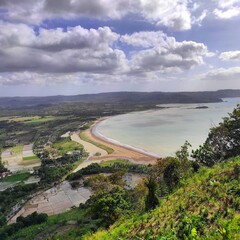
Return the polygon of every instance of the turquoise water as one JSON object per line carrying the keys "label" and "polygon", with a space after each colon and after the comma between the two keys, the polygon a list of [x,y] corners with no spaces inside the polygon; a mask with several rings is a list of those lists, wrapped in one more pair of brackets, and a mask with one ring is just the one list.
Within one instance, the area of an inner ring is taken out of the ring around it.
{"label": "turquoise water", "polygon": [[[191,143],[194,149],[204,142],[208,134],[209,129],[215,126],[234,109],[239,102],[240,104],[240,98],[225,98],[223,102],[219,103],[201,104],[173,104],[163,105],[171,108],[138,112],[137,112],[111,117],[100,123],[97,127],[97,131],[104,136],[115,140],[123,144],[125,144],[159,154],[161,156],[173,155],[187,139]],[[194,109],[199,106],[208,106],[208,109]]]}

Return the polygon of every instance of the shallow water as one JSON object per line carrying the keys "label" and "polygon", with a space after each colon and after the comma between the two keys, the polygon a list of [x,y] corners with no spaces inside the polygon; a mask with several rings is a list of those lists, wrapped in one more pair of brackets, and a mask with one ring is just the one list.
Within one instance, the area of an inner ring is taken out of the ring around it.
{"label": "shallow water", "polygon": [[[161,156],[173,155],[187,139],[191,143],[194,149],[204,142],[208,134],[210,128],[215,126],[234,109],[239,102],[240,104],[240,98],[225,98],[223,102],[219,103],[201,104],[173,104],[163,105],[171,108],[138,112],[137,112],[111,117],[101,122],[97,127],[98,132],[108,138],[114,139],[121,143],[129,145],[159,154]],[[205,109],[195,109],[200,106],[209,106]]]}

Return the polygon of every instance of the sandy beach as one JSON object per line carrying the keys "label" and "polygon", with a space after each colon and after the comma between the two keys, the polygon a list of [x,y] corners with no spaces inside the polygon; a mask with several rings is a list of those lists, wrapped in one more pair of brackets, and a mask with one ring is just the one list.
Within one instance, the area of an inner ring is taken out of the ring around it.
{"label": "sandy beach", "polygon": [[101,121],[105,120],[105,118],[103,119],[99,119],[91,126],[92,127],[84,132],[86,136],[90,139],[95,142],[101,143],[101,144],[113,149],[114,151],[113,153],[106,155],[96,156],[92,155],[91,160],[102,160],[107,161],[105,160],[122,159],[126,159],[132,162],[142,164],[154,164],[159,156],[157,154],[151,153],[141,149],[139,149],[119,143],[116,141],[112,139],[107,138],[103,136],[97,132],[97,126]]}

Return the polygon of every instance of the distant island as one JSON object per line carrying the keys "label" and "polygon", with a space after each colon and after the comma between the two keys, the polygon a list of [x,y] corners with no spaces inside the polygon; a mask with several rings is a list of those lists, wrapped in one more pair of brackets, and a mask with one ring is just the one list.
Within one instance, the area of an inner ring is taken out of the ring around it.
{"label": "distant island", "polygon": [[206,109],[210,107],[207,106],[198,106],[194,109]]}

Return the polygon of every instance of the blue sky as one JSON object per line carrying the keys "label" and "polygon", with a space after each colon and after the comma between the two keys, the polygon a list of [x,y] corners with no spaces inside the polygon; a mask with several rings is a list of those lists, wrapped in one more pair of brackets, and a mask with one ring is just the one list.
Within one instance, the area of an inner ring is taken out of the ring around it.
{"label": "blue sky", "polygon": [[116,1],[108,0],[69,0],[0,0],[0,96],[41,96],[62,94],[66,95],[115,91],[189,91],[214,90],[228,88],[240,90],[240,0],[203,0],[199,1],[187,0],[120,0]]}

